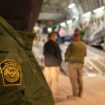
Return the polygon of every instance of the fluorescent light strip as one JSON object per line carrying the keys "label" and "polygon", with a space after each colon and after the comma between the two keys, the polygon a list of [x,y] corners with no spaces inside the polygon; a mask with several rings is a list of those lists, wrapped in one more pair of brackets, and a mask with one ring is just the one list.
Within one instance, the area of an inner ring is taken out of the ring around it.
{"label": "fluorescent light strip", "polygon": [[72,24],[72,20],[69,20],[65,23],[69,24]]}
{"label": "fluorescent light strip", "polygon": [[69,5],[68,8],[74,8],[75,6],[75,4],[73,3]]}
{"label": "fluorescent light strip", "polygon": [[85,13],[81,16],[86,17],[87,17],[91,15],[92,14],[89,10],[89,12]]}
{"label": "fluorescent light strip", "polygon": [[103,6],[99,8],[98,8],[92,11],[95,13],[97,13],[105,9],[105,7]]}
{"label": "fluorescent light strip", "polygon": [[65,27],[66,25],[64,22],[60,24],[62,27]]}

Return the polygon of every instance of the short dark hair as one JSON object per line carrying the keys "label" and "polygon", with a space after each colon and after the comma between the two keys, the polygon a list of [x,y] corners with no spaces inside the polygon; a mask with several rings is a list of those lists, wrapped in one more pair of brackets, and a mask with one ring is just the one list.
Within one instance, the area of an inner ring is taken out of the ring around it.
{"label": "short dark hair", "polygon": [[80,35],[79,31],[78,33],[77,31],[76,34],[75,32],[73,36],[75,37],[79,37]]}
{"label": "short dark hair", "polygon": [[77,27],[75,30],[75,34],[77,32],[81,32],[80,31]]}
{"label": "short dark hair", "polygon": [[75,34],[74,32],[73,39],[74,40],[79,40],[80,38],[80,33],[76,32]]}
{"label": "short dark hair", "polygon": [[53,37],[51,36],[58,33],[54,32],[51,32],[48,36],[48,38],[49,38]]}

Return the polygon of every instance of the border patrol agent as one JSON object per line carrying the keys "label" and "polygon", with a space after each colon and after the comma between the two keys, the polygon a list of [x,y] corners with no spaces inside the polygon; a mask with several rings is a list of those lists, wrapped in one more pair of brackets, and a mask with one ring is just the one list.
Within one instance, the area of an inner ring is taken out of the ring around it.
{"label": "border patrol agent", "polygon": [[16,31],[6,20],[1,17],[0,18],[0,105],[54,105],[52,94],[48,86],[40,68],[33,56],[32,52],[31,51],[32,43],[31,43],[33,39],[31,34],[23,32]]}
{"label": "border patrol agent", "polygon": [[31,49],[32,43],[31,45],[32,39],[31,35],[23,32],[17,32],[17,31],[13,29],[13,27],[8,24],[1,16],[0,18],[0,105],[54,105],[52,95],[50,91],[40,68],[34,58],[32,54]]}

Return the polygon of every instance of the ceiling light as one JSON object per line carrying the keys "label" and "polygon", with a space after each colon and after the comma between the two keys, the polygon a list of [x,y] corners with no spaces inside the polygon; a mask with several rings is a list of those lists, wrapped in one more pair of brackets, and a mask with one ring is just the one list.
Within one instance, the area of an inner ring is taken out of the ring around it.
{"label": "ceiling light", "polygon": [[75,4],[73,3],[69,5],[68,8],[74,8],[75,6]]}
{"label": "ceiling light", "polygon": [[61,23],[60,26],[65,27],[67,25],[65,23]]}
{"label": "ceiling light", "polygon": [[95,13],[99,13],[99,12],[104,10],[105,8],[103,5],[102,7],[98,8],[92,11]]}
{"label": "ceiling light", "polygon": [[79,20],[79,17],[77,16],[72,17],[76,20]]}
{"label": "ceiling light", "polygon": [[72,20],[69,20],[65,23],[70,24],[72,23]]}
{"label": "ceiling light", "polygon": [[85,13],[81,16],[86,17],[87,17],[91,15],[91,14],[90,10],[89,12]]}
{"label": "ceiling light", "polygon": [[49,33],[52,32],[52,28],[48,28],[48,31]]}

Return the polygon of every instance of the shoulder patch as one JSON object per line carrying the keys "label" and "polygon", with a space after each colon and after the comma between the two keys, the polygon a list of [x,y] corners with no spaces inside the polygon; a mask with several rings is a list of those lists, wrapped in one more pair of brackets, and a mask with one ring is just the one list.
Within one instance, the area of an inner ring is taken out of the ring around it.
{"label": "shoulder patch", "polygon": [[8,60],[4,60],[4,61],[0,63],[0,70],[1,80],[0,81],[2,81],[0,84],[0,85],[7,86],[17,85],[21,85],[22,77],[22,73],[21,66],[14,60],[6,59]]}

